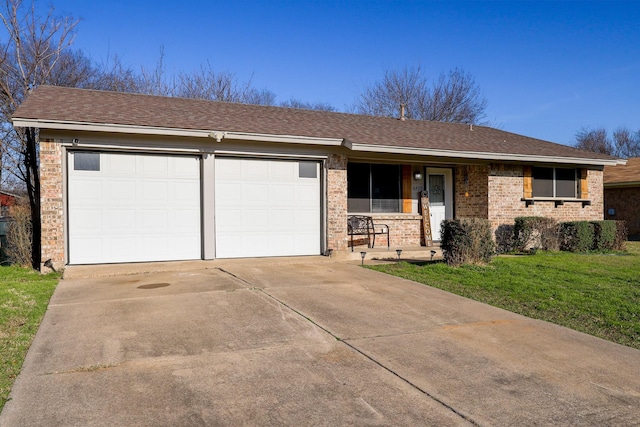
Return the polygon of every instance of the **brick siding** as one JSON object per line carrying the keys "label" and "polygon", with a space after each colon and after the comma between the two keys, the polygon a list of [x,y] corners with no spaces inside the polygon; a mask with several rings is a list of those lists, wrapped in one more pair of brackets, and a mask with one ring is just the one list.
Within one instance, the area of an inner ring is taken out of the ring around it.
{"label": "brick siding", "polygon": [[454,173],[454,215],[458,218],[470,217],[477,218],[488,218],[488,166],[483,165],[479,166],[460,166],[455,168]]}
{"label": "brick siding", "polygon": [[[41,253],[43,262],[50,258],[56,268],[61,268],[64,264],[64,233],[63,186],[62,153],[61,145],[50,139],[40,139],[40,168],[41,190],[41,220],[42,224]],[[41,266],[41,271],[46,271],[45,267]]]}
{"label": "brick siding", "polygon": [[[640,238],[640,187],[630,187],[628,188],[608,188],[604,190],[604,207],[605,219],[618,220],[624,220],[628,229],[630,238]],[[608,215],[608,209],[615,209],[615,215]]]}
{"label": "brick siding", "polygon": [[513,225],[515,218],[521,216],[541,216],[553,218],[559,221],[582,220],[599,220],[603,218],[603,172],[598,170],[588,170],[587,182],[590,205],[585,206],[580,202],[567,202],[556,207],[555,202],[551,201],[537,201],[528,207],[523,200],[524,170],[522,165],[491,164],[478,166],[460,166],[455,169],[455,216],[459,218],[466,217],[486,218],[490,220],[494,230],[503,225]]}
{"label": "brick siding", "polygon": [[488,183],[489,189],[489,196],[488,200],[489,212],[488,218],[491,222],[494,229],[501,225],[508,225],[513,224],[515,218],[521,216],[541,216],[553,218],[560,222],[578,220],[603,220],[603,172],[596,170],[588,170],[587,182],[588,188],[588,198],[592,204],[584,206],[581,202],[566,202],[562,205],[557,205],[552,201],[538,201],[527,207],[525,202],[521,200],[523,196],[524,176],[523,166],[514,165],[492,164],[489,169]]}
{"label": "brick siding", "polygon": [[327,161],[327,242],[327,249],[331,249],[335,251],[343,251],[347,249],[347,162],[346,156],[340,155],[330,155]]}
{"label": "brick siding", "polygon": [[[422,216],[414,214],[390,214],[374,213],[370,215],[373,217],[374,225],[377,229],[377,224],[385,224],[389,227],[390,233],[390,240],[389,245],[392,249],[400,247],[415,246],[419,246],[424,245],[424,237],[422,225]],[[382,248],[387,247],[387,235],[377,235],[375,240],[376,248]],[[354,246],[367,245],[366,236],[363,240],[362,236],[354,236]]]}

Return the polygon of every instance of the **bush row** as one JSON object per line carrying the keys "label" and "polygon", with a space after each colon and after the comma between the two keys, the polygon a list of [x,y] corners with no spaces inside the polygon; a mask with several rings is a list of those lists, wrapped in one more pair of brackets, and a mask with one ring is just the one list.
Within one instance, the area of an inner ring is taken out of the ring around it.
{"label": "bush row", "polygon": [[552,251],[561,250],[575,252],[614,250],[623,250],[627,235],[627,231],[624,221],[605,220],[601,221],[574,221],[558,223],[549,217],[516,217],[514,226],[500,226],[496,232],[497,247],[499,252],[521,251],[528,251],[532,249],[539,249]]}
{"label": "bush row", "polygon": [[441,246],[444,260],[449,265],[488,263],[495,252],[528,251],[540,249],[550,251],[562,250],[576,252],[615,250],[623,250],[627,235],[627,230],[624,221],[605,220],[601,221],[575,221],[559,223],[551,218],[531,216],[531,217],[516,217],[514,225],[500,226],[496,231],[496,243],[492,237],[491,224],[487,219],[465,218],[443,221],[441,225]]}

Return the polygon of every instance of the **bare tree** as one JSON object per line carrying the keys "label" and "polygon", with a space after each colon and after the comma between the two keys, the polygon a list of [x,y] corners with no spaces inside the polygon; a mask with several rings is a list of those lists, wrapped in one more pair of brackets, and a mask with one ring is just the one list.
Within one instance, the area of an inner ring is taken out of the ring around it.
{"label": "bare tree", "polygon": [[602,128],[589,129],[584,127],[576,133],[574,147],[595,152],[624,158],[640,156],[640,130],[634,133],[627,128],[623,127],[618,128],[613,133],[613,138],[610,138],[606,129]]}
{"label": "bare tree", "polygon": [[624,158],[635,157],[640,157],[640,129],[634,133],[625,127],[620,127],[614,131],[613,136],[615,147],[614,155]]}
{"label": "bare tree", "polygon": [[291,100],[285,101],[280,103],[280,106],[287,108],[303,109],[310,110],[328,111],[332,112],[337,110],[333,106],[327,103],[320,102],[314,103],[302,101],[294,98],[289,99]]}
{"label": "bare tree", "polygon": [[55,17],[53,6],[43,18],[36,13],[34,2],[24,4],[22,0],[5,0],[0,14],[0,18],[8,35],[8,40],[0,45],[0,124],[2,131],[3,162],[6,167],[7,158],[16,165],[10,169],[15,176],[25,183],[29,198],[32,226],[32,267],[40,268],[40,240],[41,236],[40,213],[40,185],[37,128],[13,128],[10,123],[11,115],[28,94],[29,90],[36,85],[46,83],[57,83],[53,79],[62,77],[60,70],[65,61],[74,62],[74,57],[62,55],[73,41],[78,21],[70,17]]}
{"label": "bare tree", "polygon": [[583,128],[578,132],[576,134],[576,141],[574,145],[577,148],[598,153],[613,155],[613,145],[607,134],[607,130],[604,128],[599,128],[593,129]]}
{"label": "bare tree", "polygon": [[170,91],[175,96],[200,99],[230,102],[265,105],[273,105],[275,98],[275,94],[267,90],[260,90],[253,87],[251,80],[244,82],[239,82],[235,74],[224,71],[219,72],[214,70],[210,63],[205,66],[201,66],[197,72],[189,74],[183,72],[178,75]]}
{"label": "bare tree", "polygon": [[441,74],[437,79],[431,82],[419,66],[415,67],[405,67],[401,70],[386,70],[381,80],[365,88],[363,92],[358,96],[354,110],[359,113],[380,116],[397,117],[401,107],[404,107],[405,117],[409,119],[428,120],[448,122],[481,124],[485,116],[487,101],[483,96],[472,75],[457,68]]}

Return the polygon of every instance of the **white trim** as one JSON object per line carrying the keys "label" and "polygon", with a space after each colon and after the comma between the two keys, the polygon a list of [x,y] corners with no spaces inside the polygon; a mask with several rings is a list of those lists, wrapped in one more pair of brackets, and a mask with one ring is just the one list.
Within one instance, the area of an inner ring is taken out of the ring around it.
{"label": "white trim", "polygon": [[626,164],[625,159],[615,159],[611,160],[587,158],[563,157],[517,154],[505,154],[486,152],[462,151],[436,149],[375,145],[354,143],[345,140],[344,146],[351,150],[356,151],[374,152],[396,154],[416,155],[441,157],[473,159],[496,160],[526,162],[538,162],[589,165],[609,165]]}
{"label": "white trim", "polygon": [[320,145],[339,146],[343,144],[343,139],[287,135],[278,135],[244,132],[200,130],[120,124],[95,123],[49,120],[27,119],[16,118],[11,121],[15,127],[33,127],[43,129],[102,132],[173,136],[211,138],[215,141],[214,135],[220,135],[221,139],[240,140],[249,140],[265,142],[275,142]]}
{"label": "white trim", "polygon": [[217,156],[234,157],[249,157],[259,159],[263,158],[276,159],[301,159],[326,160],[329,156],[318,154],[291,154],[276,152],[239,151],[225,150],[216,150],[211,153]]}
{"label": "white trim", "polygon": [[70,142],[63,142],[62,146],[72,150],[103,150],[109,152],[128,152],[145,153],[188,154],[198,154],[202,155],[211,154],[214,152],[196,148],[155,147],[148,145],[137,145],[103,144],[94,144],[80,143],[74,144]]}
{"label": "white trim", "polygon": [[129,125],[107,124],[75,122],[48,120],[24,119],[13,119],[13,125],[16,127],[34,127],[42,129],[51,129],[77,131],[108,132],[119,133],[157,135],[199,137],[209,137],[210,131],[173,128],[152,127],[148,126]]}
{"label": "white trim", "polygon": [[15,127],[34,127],[42,129],[56,129],[60,130],[104,132],[155,135],[210,138],[216,142],[215,136],[221,135],[221,139],[304,144],[327,146],[343,146],[353,151],[427,156],[502,161],[535,162],[543,162],[559,164],[592,165],[626,165],[626,159],[614,159],[610,160],[589,158],[545,156],[522,154],[506,154],[487,152],[463,151],[436,149],[392,146],[355,143],[339,138],[328,138],[288,135],[278,135],[257,133],[209,130],[200,130],[117,124],[107,124],[66,121],[15,118],[11,120]]}
{"label": "white trim", "polygon": [[264,142],[280,142],[334,146],[341,146],[344,140],[336,138],[327,138],[303,136],[285,135],[278,135],[254,133],[242,132],[232,132],[228,131],[226,132],[217,132],[223,134],[223,139],[240,140],[248,140]]}

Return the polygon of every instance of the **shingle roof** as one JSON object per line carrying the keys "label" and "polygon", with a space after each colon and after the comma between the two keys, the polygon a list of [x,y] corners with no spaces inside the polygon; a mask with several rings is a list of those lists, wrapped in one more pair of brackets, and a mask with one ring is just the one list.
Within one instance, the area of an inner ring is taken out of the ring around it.
{"label": "shingle roof", "polygon": [[626,165],[609,166],[605,166],[604,171],[604,185],[621,184],[634,184],[640,186],[640,157],[635,158],[629,158]]}
{"label": "shingle roof", "polygon": [[595,164],[611,163],[615,158],[483,126],[412,120],[402,121],[398,119],[341,113],[209,101],[49,86],[39,86],[13,114],[13,119],[61,122],[151,127],[155,128],[220,131],[342,139],[349,143],[415,149],[445,150],[506,155],[542,156],[556,158],[593,159]]}

